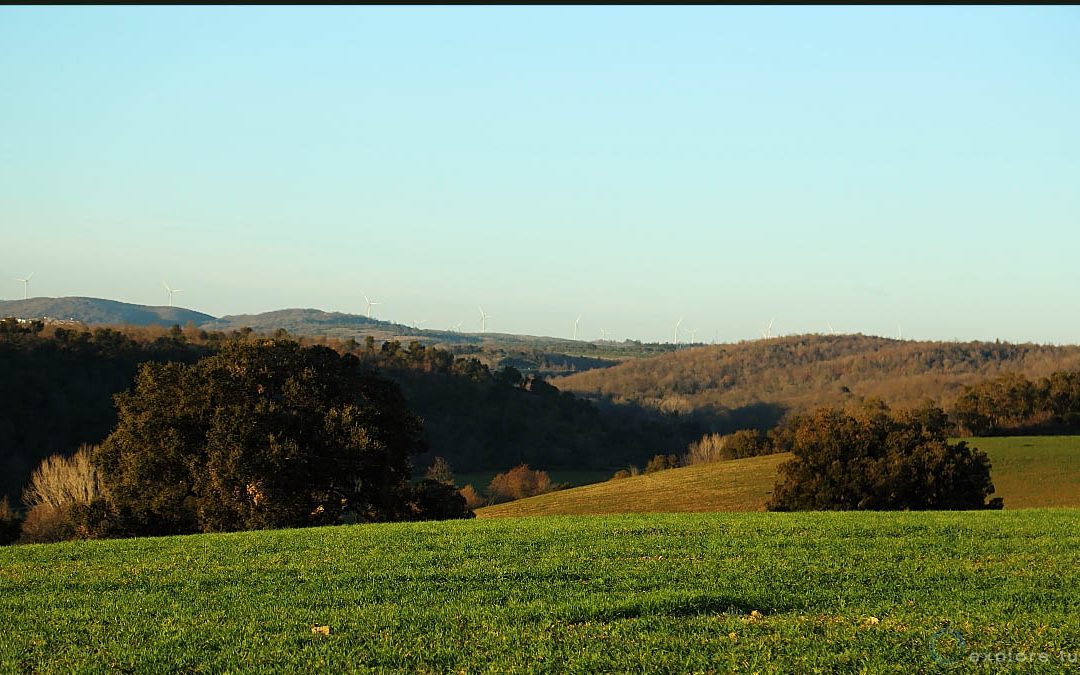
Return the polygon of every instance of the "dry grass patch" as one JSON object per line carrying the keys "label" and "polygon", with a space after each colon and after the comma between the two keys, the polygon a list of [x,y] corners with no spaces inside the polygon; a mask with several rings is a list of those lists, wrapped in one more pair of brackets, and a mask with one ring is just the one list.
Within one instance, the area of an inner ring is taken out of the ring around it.
{"label": "dry grass patch", "polygon": [[785,453],[698,465],[662,471],[580,487],[484,508],[477,511],[478,517],[495,517],[666,512],[762,511],[777,479],[777,466],[792,457]]}

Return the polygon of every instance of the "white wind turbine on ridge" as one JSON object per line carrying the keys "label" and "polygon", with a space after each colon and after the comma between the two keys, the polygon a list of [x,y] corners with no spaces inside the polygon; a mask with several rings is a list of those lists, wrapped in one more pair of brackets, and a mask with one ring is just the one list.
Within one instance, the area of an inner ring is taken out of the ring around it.
{"label": "white wind turbine on ridge", "polygon": [[483,310],[482,306],[478,306],[481,317],[481,333],[487,333],[487,321],[492,318],[494,318],[493,316],[488,314]]}
{"label": "white wind turbine on ridge", "polygon": [[772,333],[772,329],[775,321],[774,317],[769,323],[767,327],[762,331],[762,335],[763,339],[770,339],[773,337]]}
{"label": "white wind turbine on ridge", "polygon": [[366,304],[366,317],[371,318],[372,314],[372,310],[375,305],[382,304],[378,302],[371,299],[365,294],[363,296],[365,300]]}
{"label": "white wind turbine on ridge", "polygon": [[30,281],[33,276],[34,272],[32,272],[24,278],[15,278],[16,281],[23,283],[24,287],[24,300],[28,299],[28,286]]}
{"label": "white wind turbine on ridge", "polygon": [[162,284],[165,289],[167,293],[167,298],[168,306],[172,308],[174,300],[174,295],[178,293],[182,293],[184,289],[174,289],[169,286],[166,281],[162,280]]}

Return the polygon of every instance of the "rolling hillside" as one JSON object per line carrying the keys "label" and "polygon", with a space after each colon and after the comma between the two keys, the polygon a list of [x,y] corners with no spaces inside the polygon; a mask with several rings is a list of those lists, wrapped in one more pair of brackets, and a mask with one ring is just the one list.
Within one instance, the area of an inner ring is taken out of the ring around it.
{"label": "rolling hillside", "polygon": [[568,489],[478,509],[477,516],[483,518],[566,515],[673,512],[762,511],[775,483],[778,465],[792,457],[789,453],[726,461],[668,470]]}
{"label": "rolling hillside", "polygon": [[79,297],[64,297],[58,298],[38,297],[25,300],[0,301],[0,317],[14,317],[30,319],[48,318],[62,320],[74,320],[90,326],[102,325],[165,326],[194,324],[200,325],[215,318],[210,315],[180,307],[148,306],[97,298]]}
{"label": "rolling hillside", "polygon": [[854,398],[880,398],[894,406],[913,405],[929,397],[947,406],[963,387],[1005,372],[1019,372],[1031,377],[1080,368],[1080,346],[1054,346],[992,342],[914,342],[859,335],[805,335],[721,345],[690,348],[652,358],[628,361],[614,367],[580,373],[552,380],[558,388],[591,397],[632,402],[670,412],[732,409],[758,404],[774,405],[778,411],[803,410],[822,405],[838,405]]}
{"label": "rolling hillside", "polygon": [[[479,509],[476,516],[485,518],[532,516],[667,512],[762,511],[777,479],[777,467],[792,456],[787,453],[692,466],[574,488]],[[964,439],[989,454],[996,496],[1004,498],[1006,509],[1066,507],[1080,508],[1080,436],[1053,436]]]}

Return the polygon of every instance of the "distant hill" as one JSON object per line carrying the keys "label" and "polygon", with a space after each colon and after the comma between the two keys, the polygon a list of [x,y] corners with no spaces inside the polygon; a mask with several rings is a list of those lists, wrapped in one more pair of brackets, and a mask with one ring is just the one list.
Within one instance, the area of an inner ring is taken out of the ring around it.
{"label": "distant hill", "polygon": [[200,328],[210,331],[227,331],[249,328],[258,333],[272,333],[279,329],[284,329],[293,335],[335,337],[344,339],[353,338],[361,339],[369,334],[379,341],[425,334],[442,337],[443,332],[417,330],[404,325],[347,313],[331,312],[310,308],[291,308],[255,314],[229,315],[203,323]]}
{"label": "distant hill", "polygon": [[27,319],[48,318],[59,321],[75,321],[90,326],[113,325],[150,326],[186,326],[191,323],[204,330],[226,332],[248,328],[259,334],[269,335],[283,328],[292,336],[322,337],[361,340],[370,336],[379,343],[396,340],[406,345],[414,340],[451,349],[457,354],[474,357],[495,370],[508,365],[527,373],[540,373],[546,376],[564,375],[599,367],[607,367],[623,359],[642,357],[664,352],[664,346],[629,342],[590,342],[548,337],[497,333],[468,333],[451,330],[422,329],[359,315],[308,308],[284,309],[255,314],[230,315],[219,318],[203,313],[178,307],[147,306],[104,299],[83,297],[39,298],[0,302],[0,318],[12,316]]}
{"label": "distant hill", "polygon": [[210,331],[229,331],[249,328],[259,334],[271,334],[282,328],[294,336],[322,336],[346,340],[352,338],[361,341],[369,336],[379,342],[396,340],[404,344],[414,341],[450,348],[457,355],[474,357],[495,370],[509,365],[525,373],[540,373],[546,376],[565,375],[594,368],[608,367],[623,359],[641,357],[663,352],[657,346],[628,342],[588,342],[559,338],[501,333],[470,333],[448,330],[423,329],[353,314],[299,308],[272,311],[258,314],[230,315],[204,323],[200,328]]}
{"label": "distant hill", "polygon": [[630,360],[609,368],[592,370],[552,380],[558,388],[590,397],[638,404],[670,412],[738,408],[764,404],[778,411],[802,410],[821,405],[838,405],[854,398],[879,398],[894,406],[912,405],[929,397],[949,406],[962,388],[1005,372],[1016,372],[1037,378],[1055,371],[1080,369],[1080,346],[1055,346],[990,342],[915,342],[860,335],[806,335],[685,349],[653,358]]}
{"label": "distant hill", "polygon": [[89,325],[123,325],[144,326],[153,325],[170,326],[178,324],[185,327],[189,322],[199,325],[214,319],[211,315],[179,307],[153,306],[140,305],[104,299],[83,297],[64,297],[58,298],[38,297],[24,300],[0,301],[0,317],[14,317],[30,319],[39,319],[45,317],[58,320],[73,320]]}
{"label": "distant hill", "polygon": [[644,351],[643,347],[634,343],[594,343],[561,338],[489,332],[485,333],[471,333],[452,330],[424,329],[349,313],[331,312],[310,308],[291,308],[255,314],[228,315],[208,322],[200,327],[209,330],[229,331],[247,327],[259,333],[271,333],[282,327],[293,335],[318,336],[329,336],[341,338],[372,336],[377,340],[396,339],[416,339],[448,345],[496,345],[508,349],[528,349],[545,350],[555,353],[619,353],[632,347],[637,351]]}

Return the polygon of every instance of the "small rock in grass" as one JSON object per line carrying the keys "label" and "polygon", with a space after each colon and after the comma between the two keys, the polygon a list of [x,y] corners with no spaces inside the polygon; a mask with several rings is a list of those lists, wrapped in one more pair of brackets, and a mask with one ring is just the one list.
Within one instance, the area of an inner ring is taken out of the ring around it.
{"label": "small rock in grass", "polygon": [[329,626],[323,625],[325,626],[313,626],[311,629],[312,634],[319,635],[330,635],[331,631]]}

